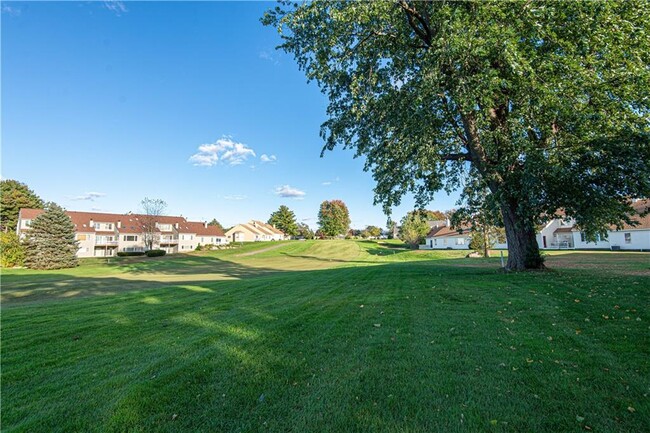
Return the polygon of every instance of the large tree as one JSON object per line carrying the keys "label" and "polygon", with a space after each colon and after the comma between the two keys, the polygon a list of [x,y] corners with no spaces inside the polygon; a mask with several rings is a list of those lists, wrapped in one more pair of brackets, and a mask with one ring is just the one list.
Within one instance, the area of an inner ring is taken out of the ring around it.
{"label": "large tree", "polygon": [[348,209],[345,203],[340,200],[322,201],[318,216],[319,231],[326,237],[332,237],[346,234],[351,223]]}
{"label": "large tree", "polygon": [[5,179],[0,182],[0,230],[5,232],[10,231],[15,231],[18,219],[18,213],[21,208],[42,208],[44,203],[41,198],[32,191],[26,184],[10,179]]}
{"label": "large tree", "polygon": [[281,205],[278,210],[272,213],[269,218],[268,223],[274,226],[289,236],[296,236],[298,232],[298,227],[296,222],[296,218],[294,212],[289,209],[286,205]]}
{"label": "large tree", "polygon": [[74,267],[78,264],[76,254],[78,250],[78,243],[75,239],[75,227],[71,219],[60,206],[54,203],[47,203],[44,207],[44,212],[36,217],[32,222],[26,238],[25,249],[25,266],[34,269],[54,269]]}
{"label": "large tree", "polygon": [[338,145],[355,148],[376,180],[375,201],[383,204],[386,213],[410,190],[423,208],[441,188],[451,191],[468,182],[489,192],[489,199],[498,205],[509,245],[508,269],[542,268],[543,264],[535,237],[537,225],[561,209],[592,238],[611,224],[619,226],[634,219],[631,198],[650,196],[650,97],[650,3],[642,0],[582,1],[565,2],[501,1],[462,2],[401,0],[370,2],[288,2],[265,15],[263,23],[277,27],[284,40],[281,48],[294,55],[309,80],[315,80],[329,99],[328,120],[321,126],[326,150]]}
{"label": "large tree", "polygon": [[144,214],[142,218],[143,241],[147,250],[152,250],[154,246],[159,240],[159,230],[156,224],[158,217],[164,214],[168,204],[163,199],[152,199],[145,197],[141,202],[141,206]]}

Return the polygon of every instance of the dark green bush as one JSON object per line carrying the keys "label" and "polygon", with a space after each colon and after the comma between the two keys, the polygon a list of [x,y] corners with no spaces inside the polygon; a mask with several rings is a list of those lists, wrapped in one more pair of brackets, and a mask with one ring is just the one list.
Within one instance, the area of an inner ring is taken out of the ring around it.
{"label": "dark green bush", "polygon": [[146,252],[146,255],[149,257],[156,257],[163,256],[167,253],[166,252],[165,250],[155,249],[154,250],[150,250]]}
{"label": "dark green bush", "polygon": [[145,255],[145,252],[141,251],[124,251],[116,253],[118,254],[116,255],[122,257],[133,256],[141,256]]}

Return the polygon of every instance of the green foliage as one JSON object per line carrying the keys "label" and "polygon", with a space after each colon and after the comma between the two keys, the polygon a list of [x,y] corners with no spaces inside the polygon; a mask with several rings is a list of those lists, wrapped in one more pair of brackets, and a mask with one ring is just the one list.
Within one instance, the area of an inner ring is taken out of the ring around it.
{"label": "green foliage", "polygon": [[318,222],[320,230],[325,237],[332,237],[346,234],[350,225],[350,218],[348,209],[344,202],[340,200],[322,201],[318,216]]}
{"label": "green foliage", "polygon": [[147,257],[155,257],[164,256],[166,255],[166,251],[165,250],[157,249],[152,249],[154,250],[149,250],[145,253]]}
{"label": "green foliage", "polygon": [[313,239],[314,237],[314,233],[313,231],[307,224],[303,223],[298,223],[297,226],[297,232],[296,236],[301,238],[308,239]]}
{"label": "green foliage", "polygon": [[55,269],[75,267],[78,263],[76,254],[78,250],[78,243],[75,239],[75,226],[62,207],[51,202],[44,205],[44,212],[34,219],[27,234],[25,246],[25,265],[32,269]]}
{"label": "green foliage", "polygon": [[35,194],[26,184],[10,179],[0,181],[0,230],[5,231],[15,231],[17,225],[19,210],[22,208],[43,208],[43,200]]}
{"label": "green foliage", "polygon": [[611,224],[620,226],[634,217],[629,198],[650,196],[650,98],[646,97],[650,84],[650,5],[647,1],[501,2],[419,2],[403,0],[396,2],[287,2],[264,16],[263,23],[277,27],[284,40],[281,48],[293,55],[309,80],[315,80],[329,99],[328,120],[321,126],[326,150],[340,145],[366,157],[366,169],[371,171],[376,182],[375,199],[387,212],[411,191],[422,208],[441,189],[452,191],[468,183],[479,189],[487,189],[502,216],[511,249],[507,267],[518,270],[536,262],[525,257],[540,254],[533,244],[536,226],[561,208],[588,233],[602,232]]}
{"label": "green foliage", "polygon": [[141,256],[145,255],[145,252],[141,251],[119,251],[121,252],[117,252],[117,256],[122,257],[137,256]]}
{"label": "green foliage", "polygon": [[294,212],[290,210],[287,206],[281,205],[278,210],[272,213],[267,223],[274,226],[278,229],[285,233],[285,235],[291,236],[295,236],[298,232],[298,227],[296,222],[296,218]]}
{"label": "green foliage", "polygon": [[428,213],[417,210],[408,212],[403,218],[402,217],[400,231],[400,239],[412,247],[416,247],[420,244],[424,243],[425,238],[430,229],[427,222]]}
{"label": "green foliage", "polygon": [[25,250],[17,234],[13,230],[8,232],[0,232],[0,266],[4,268],[20,266],[24,266],[25,254]]}
{"label": "green foliage", "polygon": [[221,224],[220,222],[215,219],[212,219],[208,224],[208,226],[215,226],[219,228],[223,231],[225,232],[224,228]]}
{"label": "green foliage", "polygon": [[[378,238],[382,233],[382,228],[370,225],[364,229],[366,236],[363,237],[371,237]],[[363,232],[362,235],[363,236]]]}

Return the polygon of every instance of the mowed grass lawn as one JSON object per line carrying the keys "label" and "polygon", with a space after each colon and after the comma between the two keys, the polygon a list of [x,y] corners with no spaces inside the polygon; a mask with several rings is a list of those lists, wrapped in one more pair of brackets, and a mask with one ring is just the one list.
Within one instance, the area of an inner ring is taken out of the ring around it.
{"label": "mowed grass lawn", "polygon": [[46,272],[5,270],[2,276],[2,430],[8,432],[579,432],[650,432],[650,255],[646,253],[599,253],[567,252],[548,255],[548,272],[500,273],[498,259],[463,259],[462,252],[407,251],[388,244],[347,241],[309,241],[250,245],[234,250],[173,256],[156,259],[124,258],[108,262],[88,260],[76,269]]}

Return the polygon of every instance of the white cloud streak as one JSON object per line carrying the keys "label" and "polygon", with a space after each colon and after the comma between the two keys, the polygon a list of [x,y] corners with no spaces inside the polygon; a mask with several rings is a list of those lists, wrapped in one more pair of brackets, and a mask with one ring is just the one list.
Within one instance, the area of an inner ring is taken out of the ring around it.
{"label": "white cloud streak", "polygon": [[124,13],[128,12],[128,8],[127,10],[125,3],[123,1],[115,0],[106,0],[102,3],[104,3],[104,7],[115,14],[115,15],[119,16]]}
{"label": "white cloud streak", "polygon": [[245,195],[229,195],[227,196],[223,196],[224,200],[238,201],[247,199],[247,196]]}
{"label": "white cloud streak", "polygon": [[283,185],[275,189],[275,194],[281,197],[301,199],[307,194],[305,192],[287,185]]}
{"label": "white cloud streak", "polygon": [[76,201],[93,201],[98,198],[106,196],[106,194],[105,193],[95,192],[88,192],[86,193],[78,196],[72,197],[69,199]]}
{"label": "white cloud streak", "polygon": [[256,156],[255,151],[242,143],[238,143],[227,137],[223,137],[214,143],[199,145],[198,152],[191,156],[188,160],[196,166],[213,166],[220,162],[230,165],[239,165],[244,163],[249,156]]}

